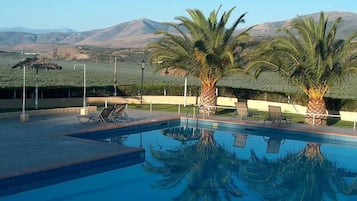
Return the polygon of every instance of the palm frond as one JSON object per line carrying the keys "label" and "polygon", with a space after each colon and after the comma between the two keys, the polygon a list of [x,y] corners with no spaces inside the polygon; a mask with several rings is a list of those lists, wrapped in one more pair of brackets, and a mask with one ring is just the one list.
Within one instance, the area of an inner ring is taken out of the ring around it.
{"label": "palm frond", "polygon": [[[329,18],[321,11],[319,21],[314,21],[313,17],[301,17],[299,16],[286,26],[278,30],[285,33],[285,35],[280,36],[268,43],[263,47],[259,47],[257,51],[259,52],[256,58],[248,66],[248,70],[255,70],[257,75],[266,70],[275,70],[282,76],[286,77],[292,82],[307,92],[307,89],[312,88],[321,89],[325,94],[329,88],[334,86],[351,73],[356,71],[353,66],[356,66],[353,57],[356,56],[356,51],[352,46],[352,41],[357,37],[357,32],[353,34],[345,40],[336,39],[338,25],[341,21],[340,17],[329,23]],[[267,63],[270,67],[274,66],[276,68],[267,68]],[[265,62],[259,61],[264,60]]]}

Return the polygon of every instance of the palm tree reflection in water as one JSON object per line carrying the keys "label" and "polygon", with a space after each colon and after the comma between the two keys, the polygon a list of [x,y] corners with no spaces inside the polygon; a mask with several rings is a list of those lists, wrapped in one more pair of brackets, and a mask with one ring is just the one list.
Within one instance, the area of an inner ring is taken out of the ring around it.
{"label": "palm tree reflection in water", "polygon": [[170,138],[172,138],[181,142],[182,144],[183,145],[190,141],[195,141],[199,139],[200,139],[201,134],[199,129],[186,127],[172,127],[174,128],[169,128],[161,130],[161,133],[166,136]]}
{"label": "palm tree reflection in water", "polygon": [[[182,182],[187,180],[188,184],[185,188],[174,200],[219,200],[223,197],[230,201],[232,197],[239,197],[243,196],[243,192],[238,188],[235,182],[234,176],[238,176],[236,171],[246,162],[238,159],[235,154],[229,152],[215,142],[214,137],[214,130],[200,129],[200,137],[198,141],[192,144],[180,147],[174,150],[168,150],[164,151],[160,150],[155,150],[151,145],[150,150],[154,159],[162,163],[162,166],[156,166],[149,162],[146,162],[144,166],[147,171],[153,173],[161,174],[164,178],[157,181],[154,185],[155,187],[167,189],[176,187]],[[180,139],[184,139],[177,134],[175,134]]]}
{"label": "palm tree reflection in water", "polygon": [[[241,169],[246,181],[250,188],[260,193],[264,200],[284,201],[289,200],[302,200],[307,201],[326,200],[327,196],[331,200],[338,200],[336,195],[340,193],[347,194],[356,194],[357,186],[356,178],[357,174],[346,169],[338,168],[336,164],[330,161],[321,153],[320,144],[309,142],[303,150],[295,154],[291,153],[275,161],[271,161],[265,158],[258,158],[252,150],[250,160],[246,166]],[[350,180],[355,180],[354,183]]]}
{"label": "palm tree reflection in water", "polygon": [[[182,146],[174,150],[156,150],[150,145],[150,150],[154,159],[162,164],[161,166],[146,162],[144,166],[148,172],[160,174],[163,178],[155,182],[154,187],[166,189],[173,188],[187,180],[187,184],[184,189],[174,200],[223,200],[221,199],[230,200],[234,197],[243,197],[244,194],[241,189],[237,186],[237,182],[244,181],[250,189],[259,193],[263,200],[276,201],[299,200],[309,201],[316,200],[338,200],[338,194],[353,195],[357,195],[357,173],[349,170],[338,167],[336,163],[332,162],[325,157],[321,151],[319,143],[308,142],[305,148],[297,153],[290,153],[283,157],[276,160],[269,160],[265,157],[259,158],[252,149],[250,158],[248,161],[240,159],[234,154],[227,151],[214,141],[214,130],[199,129],[199,140],[197,132],[191,133],[186,130],[181,128],[175,131],[181,130],[181,133],[163,132],[163,134],[181,141],[184,146]],[[185,145],[185,141],[191,141],[196,140],[195,143]]]}

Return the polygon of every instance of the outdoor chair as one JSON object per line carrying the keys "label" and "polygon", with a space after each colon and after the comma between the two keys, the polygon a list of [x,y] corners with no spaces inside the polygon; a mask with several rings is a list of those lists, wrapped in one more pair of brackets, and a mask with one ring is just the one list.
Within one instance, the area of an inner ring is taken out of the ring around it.
{"label": "outdoor chair", "polygon": [[270,153],[279,153],[280,147],[283,142],[284,142],[283,139],[271,137],[269,138],[264,138],[265,142],[266,140],[267,146],[267,151],[265,152]]}
{"label": "outdoor chair", "polygon": [[127,104],[118,104],[114,105],[114,108],[110,115],[110,119],[115,123],[126,122],[130,121],[130,119],[127,114],[126,112],[127,106]]}
{"label": "outdoor chair", "polygon": [[235,105],[236,110],[233,114],[233,116],[236,116],[241,119],[246,119],[250,117],[253,117],[253,113],[249,111],[248,110],[247,102],[236,102]]}
{"label": "outdoor chair", "polygon": [[105,107],[107,108],[103,108],[98,114],[78,115],[78,120],[82,123],[88,123],[89,121],[93,121],[95,122],[104,124],[104,123],[108,122],[110,116],[114,110],[114,107]]}
{"label": "outdoor chair", "polygon": [[288,122],[288,118],[284,115],[283,115],[281,111],[281,107],[279,106],[273,106],[269,105],[269,110],[267,118],[264,119],[264,123],[263,123],[264,125],[266,121],[271,121],[273,123],[279,123],[279,126],[282,120],[286,122],[287,124]]}
{"label": "outdoor chair", "polygon": [[233,135],[235,138],[233,146],[243,148],[245,147],[248,135],[246,134],[237,133],[233,133]]}

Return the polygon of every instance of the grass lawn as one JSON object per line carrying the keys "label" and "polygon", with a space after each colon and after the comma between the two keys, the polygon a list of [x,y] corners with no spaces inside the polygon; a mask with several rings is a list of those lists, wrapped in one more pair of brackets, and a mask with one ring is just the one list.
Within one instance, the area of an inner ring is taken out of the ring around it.
{"label": "grass lawn", "polygon": [[[328,126],[338,127],[345,128],[353,128],[353,122],[349,121],[340,120],[336,118],[329,117],[328,120]],[[152,105],[152,111],[178,112],[178,105],[157,104],[154,105]],[[218,107],[215,116],[228,117],[233,118],[234,116],[235,109],[219,108]],[[304,124],[305,116],[303,115],[298,114],[294,114],[288,113],[290,114],[284,114],[287,116],[291,123]],[[254,114],[254,120],[258,120],[262,121],[267,117],[268,113],[268,112],[252,110]],[[135,109],[150,110],[150,105],[146,104],[142,104],[144,105],[129,105],[128,109]],[[191,106],[183,107],[182,105],[180,108],[180,112],[181,114],[185,114],[188,112],[189,115],[193,114],[193,111]],[[197,112],[197,108],[195,108],[196,113]]]}
{"label": "grass lawn", "polygon": [[[164,104],[152,104],[154,105],[146,104],[141,105],[139,104],[131,104],[127,106],[130,109],[144,110],[149,111],[149,110],[156,111],[168,112],[192,115],[195,111],[197,114],[197,107],[194,108],[190,105],[185,107],[181,104],[180,109],[178,105]],[[340,120],[336,118],[328,117],[328,126],[338,127],[345,128],[353,128],[354,122],[348,121]],[[222,117],[235,118],[234,115],[235,109],[223,108],[217,108],[215,116]],[[284,114],[287,116],[291,123],[304,124],[305,115],[295,114],[288,113],[290,114]],[[254,115],[253,120],[263,121],[267,116],[268,112],[253,110],[251,111]],[[0,113],[7,112],[16,112],[21,111],[21,108],[12,108],[10,109],[0,109]],[[102,105],[97,107],[99,112],[102,108]],[[27,108],[26,111],[32,110],[35,108]]]}

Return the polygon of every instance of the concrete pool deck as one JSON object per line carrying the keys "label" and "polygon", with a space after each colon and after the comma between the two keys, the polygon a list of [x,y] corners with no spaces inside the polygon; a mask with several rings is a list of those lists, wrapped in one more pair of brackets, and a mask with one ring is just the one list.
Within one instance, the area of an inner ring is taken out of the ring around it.
{"label": "concrete pool deck", "polygon": [[[32,181],[37,179],[34,177],[40,177],[37,173],[45,172],[52,169],[56,169],[66,167],[65,171],[73,172],[80,171],[72,167],[84,164],[94,167],[99,164],[91,164],[92,161],[100,161],[100,165],[104,164],[114,165],[107,161],[110,159],[114,163],[126,166],[145,161],[145,153],[142,148],[138,148],[114,145],[91,140],[81,139],[69,136],[67,135],[88,130],[103,129],[107,126],[113,126],[113,124],[103,125],[93,122],[83,124],[78,121],[76,114],[62,114],[60,115],[51,115],[31,116],[28,122],[24,123],[20,122],[19,118],[0,119],[0,150],[1,154],[0,161],[0,196],[29,189],[31,187],[20,187],[14,190],[5,190],[8,186],[20,184],[25,180]],[[144,122],[148,119],[153,120],[154,117],[167,117],[167,113],[154,113],[133,110],[128,112],[130,117],[134,118],[136,123]],[[62,176],[57,172],[47,174]]]}
{"label": "concrete pool deck", "polygon": [[[118,125],[102,125],[95,123],[81,124],[78,120],[76,114],[49,115],[36,116],[30,117],[29,121],[25,123],[20,122],[19,118],[0,119],[0,149],[2,157],[0,157],[0,189],[4,189],[7,185],[26,180],[35,181],[34,174],[62,167],[67,167],[84,163],[88,166],[95,166],[95,164],[90,164],[91,161],[102,161],[101,165],[109,163],[104,160],[108,158],[115,159],[114,163],[123,162],[129,160],[123,156],[131,155],[132,162],[122,166],[143,162],[143,158],[144,150],[140,148],[113,145],[95,141],[67,136],[70,134],[96,130],[103,130],[113,128],[124,127],[128,125],[137,125],[150,122],[179,118],[178,113],[153,112],[137,110],[128,110],[128,115],[135,120],[129,123],[122,123]],[[283,123],[279,128],[332,133],[339,135],[357,136],[357,131],[352,129],[325,127],[314,127],[302,125],[286,124]],[[14,191],[0,190],[0,196],[28,189],[30,187],[20,187]],[[232,118],[224,117],[216,118],[211,116],[210,118],[222,121],[228,121]],[[262,122],[248,122],[248,124],[262,126]],[[31,175],[17,180],[10,180],[24,175]],[[65,171],[70,172],[74,169],[67,169]],[[267,128],[275,126],[267,124]]]}

